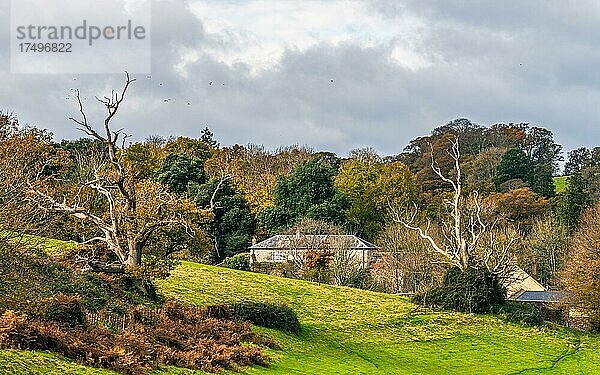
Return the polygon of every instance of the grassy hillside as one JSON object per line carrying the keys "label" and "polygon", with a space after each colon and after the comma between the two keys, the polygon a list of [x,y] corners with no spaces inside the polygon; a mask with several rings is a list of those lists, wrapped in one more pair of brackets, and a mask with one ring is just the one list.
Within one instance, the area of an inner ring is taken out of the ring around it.
{"label": "grassy hillside", "polygon": [[[165,295],[196,305],[201,305],[249,300],[289,304],[298,313],[304,331],[299,337],[265,329],[260,330],[276,337],[282,349],[269,351],[273,361],[271,369],[253,368],[246,371],[250,374],[266,373],[277,374],[465,374],[471,373],[502,374],[512,373],[533,374],[579,374],[600,373],[600,337],[581,334],[565,329],[534,328],[505,323],[493,317],[454,313],[434,312],[420,308],[397,296],[323,285],[184,262],[170,278],[160,283],[160,289]],[[0,351],[0,370],[13,369],[13,373],[22,373],[26,367],[34,366],[32,373],[56,372],[76,374],[104,374],[108,372],[85,368],[50,354],[12,351]],[[171,369],[164,372],[188,374],[193,372]]]}
{"label": "grassy hillside", "polygon": [[465,314],[432,312],[418,307],[397,296],[336,287],[200,265],[187,262],[169,279],[160,285],[166,295],[198,305],[246,300],[255,300],[286,303],[297,311],[305,331],[300,337],[275,333],[284,349],[271,354],[276,358],[270,370],[254,369],[248,373],[299,374],[331,373],[460,374],[484,371],[488,374],[525,373],[583,373],[600,372],[600,337],[581,335],[565,330],[554,331],[508,324],[493,317],[483,317]]}
{"label": "grassy hillside", "polygon": [[74,249],[77,246],[74,242],[55,239],[9,231],[0,231],[0,238],[5,238],[14,243],[34,247],[45,252],[50,256],[63,254],[66,251]]}

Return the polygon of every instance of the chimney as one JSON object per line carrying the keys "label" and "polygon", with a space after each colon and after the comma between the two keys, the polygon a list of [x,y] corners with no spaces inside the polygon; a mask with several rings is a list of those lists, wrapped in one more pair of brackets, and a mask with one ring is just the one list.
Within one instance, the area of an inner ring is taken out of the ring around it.
{"label": "chimney", "polygon": [[257,241],[256,236],[253,236],[252,239],[252,244],[253,246],[257,244]]}

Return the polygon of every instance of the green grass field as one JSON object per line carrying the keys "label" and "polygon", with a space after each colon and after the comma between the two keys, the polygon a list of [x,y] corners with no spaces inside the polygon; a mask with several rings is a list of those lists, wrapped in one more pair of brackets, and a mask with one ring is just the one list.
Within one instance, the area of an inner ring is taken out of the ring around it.
{"label": "green grass field", "polygon": [[38,248],[51,256],[63,254],[67,250],[72,250],[77,246],[75,242],[70,241],[66,241],[22,233],[7,231],[2,231],[0,234],[0,238],[5,238],[12,242],[30,246]]}
{"label": "green grass field", "polygon": [[567,188],[568,182],[567,180],[569,176],[557,176],[559,177],[554,177],[555,190],[557,194],[560,193],[564,192]]}
{"label": "green grass field", "polygon": [[[270,368],[252,368],[245,371],[249,374],[475,374],[588,374],[600,373],[600,337],[563,329],[527,327],[503,322],[495,317],[432,311],[418,307],[397,296],[324,285],[185,262],[181,265],[169,279],[160,282],[160,290],[165,295],[193,305],[202,305],[242,301],[265,301],[289,305],[298,313],[303,329],[302,335],[296,336],[266,329],[258,329],[262,333],[275,336],[282,349],[268,351],[273,360]],[[52,354],[14,351],[0,351],[0,368],[5,373],[32,373],[107,374],[112,372],[86,368]],[[178,374],[190,374],[195,372],[176,369],[165,369],[159,373]]]}

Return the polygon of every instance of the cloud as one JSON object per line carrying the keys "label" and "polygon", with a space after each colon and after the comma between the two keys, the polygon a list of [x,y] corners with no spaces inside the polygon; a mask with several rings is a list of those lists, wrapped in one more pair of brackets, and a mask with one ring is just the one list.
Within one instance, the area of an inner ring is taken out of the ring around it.
{"label": "cloud", "polygon": [[244,63],[250,66],[252,72],[259,73],[277,66],[286,50],[295,50],[301,52],[323,43],[334,45],[351,44],[363,47],[370,47],[385,43],[397,44],[394,54],[395,61],[402,65],[417,68],[428,63],[412,49],[412,39],[418,31],[420,24],[418,19],[405,15],[389,19],[382,19],[379,13],[366,1],[320,1],[302,2],[284,1],[278,2],[265,0],[244,2],[216,1],[194,1],[190,7],[204,25],[213,42],[202,49],[219,61],[231,65],[235,63]]}
{"label": "cloud", "polygon": [[[114,125],[126,128],[138,140],[150,134],[198,136],[203,126],[209,126],[222,144],[255,142],[271,147],[299,143],[344,154],[352,148],[370,146],[385,154],[399,153],[409,140],[457,117],[466,117],[483,124],[524,121],[550,128],[567,150],[582,145],[591,146],[600,134],[599,123],[600,75],[596,68],[600,62],[600,44],[594,37],[600,34],[600,13],[596,2],[578,3],[577,8],[562,3],[532,2],[460,2],[384,1],[362,2],[190,1],[158,0],[153,3],[152,50],[152,76],[139,75]],[[103,112],[91,99],[123,84],[122,75],[62,75],[16,76],[0,72],[0,108],[15,111],[23,121],[52,129],[58,138],[80,136],[66,119],[77,112],[70,88],[81,88],[92,117],[101,121]],[[7,41],[3,31],[0,41]]]}

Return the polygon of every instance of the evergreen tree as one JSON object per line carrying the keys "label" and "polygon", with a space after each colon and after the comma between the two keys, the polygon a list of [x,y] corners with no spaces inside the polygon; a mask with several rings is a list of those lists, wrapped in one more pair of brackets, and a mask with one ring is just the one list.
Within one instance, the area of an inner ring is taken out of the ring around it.
{"label": "evergreen tree", "polygon": [[[208,226],[207,231],[208,235],[212,238],[214,246],[214,257],[216,261],[220,261],[227,257],[246,251],[247,247],[251,244],[252,236],[256,228],[256,223],[254,218],[251,213],[247,203],[243,196],[232,187],[228,180],[223,182],[215,197],[216,205],[214,220]],[[199,207],[203,207],[209,205],[213,193],[216,189],[219,182],[217,179],[212,179],[204,184],[193,184],[189,185],[189,194]]]}
{"label": "evergreen tree", "polygon": [[514,179],[519,179],[523,181],[530,181],[533,172],[531,163],[529,158],[525,152],[517,148],[514,148],[507,151],[503,156],[497,168],[497,176],[495,180],[496,187],[505,182]]}
{"label": "evergreen tree", "polygon": [[572,232],[578,228],[581,215],[585,207],[589,201],[589,196],[585,188],[585,184],[580,171],[576,170],[569,178],[566,190],[562,196],[558,206],[558,212],[561,222]]}
{"label": "evergreen tree", "polygon": [[202,159],[190,156],[180,153],[169,154],[165,159],[160,169],[157,174],[157,180],[168,187],[174,192],[181,195],[187,191],[188,183],[193,182],[193,183],[202,184],[206,182],[204,167],[204,160]]}
{"label": "evergreen tree", "polygon": [[[319,158],[314,158],[297,166],[290,175],[280,178],[275,186],[274,195],[276,208],[268,210],[260,216],[280,225],[286,221],[290,223],[302,218],[308,218],[325,221],[337,224],[347,224],[346,212],[350,204],[348,198],[335,187],[333,179],[336,173],[335,168],[329,163],[325,163]],[[267,227],[269,223],[263,222],[268,230],[272,231],[276,228]]]}
{"label": "evergreen tree", "polygon": [[547,198],[555,195],[555,188],[552,171],[554,170],[551,164],[540,164],[534,166],[530,181],[530,186],[532,191],[542,196]]}
{"label": "evergreen tree", "polygon": [[219,143],[214,139],[214,135],[207,126],[201,132],[201,136],[200,140],[213,148],[217,148],[219,147]]}

